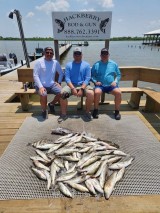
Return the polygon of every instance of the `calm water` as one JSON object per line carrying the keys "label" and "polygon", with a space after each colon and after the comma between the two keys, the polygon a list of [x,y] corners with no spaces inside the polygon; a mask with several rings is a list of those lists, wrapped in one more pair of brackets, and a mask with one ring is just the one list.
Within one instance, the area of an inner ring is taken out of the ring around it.
{"label": "calm water", "polygon": [[[119,66],[144,66],[151,67],[160,68],[160,47],[150,46],[144,45],[143,46],[141,41],[111,41],[110,44],[110,58],[118,63]],[[100,51],[104,46],[104,42],[102,41],[90,41],[88,46],[86,47],[82,46],[83,55],[83,59],[89,62],[92,67],[93,63],[99,60]],[[0,41],[0,53],[6,53],[7,55],[11,52],[14,52],[17,56],[18,60],[24,59],[24,56],[21,41]],[[28,41],[26,42],[28,53],[33,53],[35,48],[39,46],[43,48],[47,46],[51,46],[54,47],[54,43],[50,41]],[[61,59],[61,66],[64,67],[67,62],[73,59],[73,50],[75,46],[73,46]],[[150,87],[159,91],[160,91],[160,86],[158,85],[159,86],[152,84],[147,83],[143,83],[142,87],[143,86],[146,87]],[[124,85],[127,82],[123,82]],[[79,42],[75,42],[73,43],[77,43]]]}
{"label": "calm water", "polygon": [[[111,41],[110,44],[110,58],[114,60],[118,63],[119,66],[143,66],[160,68],[160,47],[150,46],[140,44],[143,42],[139,41]],[[104,42],[102,41],[90,41],[88,46],[86,47],[82,46],[83,55],[83,59],[89,62],[92,67],[93,63],[99,59],[100,50],[104,47]],[[0,41],[0,53],[4,53],[9,54],[10,52],[14,52],[17,56],[19,60],[24,59],[24,56],[21,42],[19,41]],[[33,53],[35,48],[39,46],[39,47],[43,47],[50,46],[54,47],[54,43],[50,41],[28,41],[26,42],[28,53]],[[74,58],[72,57],[74,45],[61,60],[61,64],[63,68],[64,67],[66,63]],[[75,42],[73,43],[77,43],[79,42]]]}

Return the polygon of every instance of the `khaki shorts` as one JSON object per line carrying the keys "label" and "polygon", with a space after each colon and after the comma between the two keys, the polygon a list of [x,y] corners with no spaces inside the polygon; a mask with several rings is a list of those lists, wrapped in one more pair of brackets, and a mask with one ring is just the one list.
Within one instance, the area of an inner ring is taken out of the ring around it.
{"label": "khaki shorts", "polygon": [[[70,97],[72,94],[72,92],[70,87],[66,85],[67,86],[63,87],[61,93],[65,94],[68,93]],[[84,89],[84,96],[86,96],[87,89],[88,90],[93,90],[93,87],[89,85]],[[74,86],[77,90],[81,89],[81,86]]]}

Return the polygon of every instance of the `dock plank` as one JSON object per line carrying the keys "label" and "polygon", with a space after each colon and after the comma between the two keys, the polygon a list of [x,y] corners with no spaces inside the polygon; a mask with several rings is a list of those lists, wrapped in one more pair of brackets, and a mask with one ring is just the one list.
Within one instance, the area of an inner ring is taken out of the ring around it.
{"label": "dock plank", "polygon": [[[149,195],[145,196],[113,196],[107,201],[103,198],[84,198],[66,199],[68,198],[45,199],[17,200],[8,200],[0,201],[0,212],[11,213],[15,213],[19,212],[24,213],[45,213],[68,213],[66,212],[75,213],[106,213],[115,212],[122,213],[126,212],[131,213],[160,213],[160,206],[159,202],[160,198],[160,195]],[[22,86],[17,80],[17,73],[18,72],[14,71],[6,75],[0,77],[0,156],[2,155],[16,133],[22,124],[26,117],[40,114],[40,106],[38,102],[33,103],[32,110],[28,112],[22,112],[20,103],[5,103],[11,95],[13,95],[14,91],[21,88]],[[135,114],[140,117],[143,122],[154,135],[160,142],[160,113],[146,113],[142,111],[146,101],[141,101],[140,108],[139,110],[132,110],[128,105],[126,101],[122,101],[122,110],[121,114],[123,119],[123,114],[126,115]],[[100,113],[112,114],[114,107],[114,102],[109,102],[109,104],[106,103],[100,106]],[[68,113],[74,113],[77,105],[77,101],[76,103],[69,102]],[[57,113],[59,113],[59,108],[57,107]]]}

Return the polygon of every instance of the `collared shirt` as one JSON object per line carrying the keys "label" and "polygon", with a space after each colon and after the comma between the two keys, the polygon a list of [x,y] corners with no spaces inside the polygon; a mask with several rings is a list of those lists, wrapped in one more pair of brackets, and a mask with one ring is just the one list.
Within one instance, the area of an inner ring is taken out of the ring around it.
{"label": "collared shirt", "polygon": [[36,65],[35,63],[33,74],[35,85],[39,87],[37,88],[46,87],[50,87],[54,84],[55,80],[55,77],[57,71],[59,75],[58,79],[58,83],[62,83],[61,82],[63,78],[64,74],[58,61],[53,59],[50,61],[45,60],[45,58],[40,58],[42,59],[37,60]]}
{"label": "collared shirt", "polygon": [[91,70],[91,80],[93,83],[100,82],[101,82],[103,86],[109,86],[113,83],[111,82],[116,82],[118,86],[121,76],[121,74],[117,64],[113,61],[111,60],[107,60],[109,61],[105,63],[101,61],[96,62],[93,66]]}
{"label": "collared shirt", "polygon": [[81,63],[77,63],[74,61],[72,62],[67,63],[65,70],[65,79],[67,84],[70,83],[74,84],[72,85],[76,85],[78,86],[83,84],[83,83],[87,85],[88,85],[89,82],[91,77],[91,71],[89,63],[88,63],[84,61],[79,62]]}

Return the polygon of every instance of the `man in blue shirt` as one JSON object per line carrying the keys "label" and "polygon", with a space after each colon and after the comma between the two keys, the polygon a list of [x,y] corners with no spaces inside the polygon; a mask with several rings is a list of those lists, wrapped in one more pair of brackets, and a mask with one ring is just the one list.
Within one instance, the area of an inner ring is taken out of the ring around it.
{"label": "man in blue shirt", "polygon": [[115,96],[115,118],[116,120],[120,120],[121,118],[121,116],[119,112],[120,108],[121,100],[121,92],[118,86],[121,76],[121,74],[117,64],[114,61],[110,60],[109,59],[109,53],[108,49],[104,48],[101,51],[101,60],[96,62],[93,66],[91,71],[92,75],[91,73],[92,78],[91,79],[94,84],[95,84],[94,93],[94,110],[92,114],[93,118],[98,118],[98,108],[101,94],[103,93],[101,92],[109,93]]}
{"label": "man in blue shirt", "polygon": [[91,120],[91,116],[90,111],[93,101],[94,97],[93,89],[89,84],[89,82],[91,78],[91,71],[89,63],[86,63],[88,62],[82,60],[82,50],[80,47],[76,47],[74,50],[73,55],[74,60],[73,61],[66,64],[65,71],[65,78],[67,85],[62,90],[62,95],[64,98],[64,99],[72,95],[79,97],[86,96],[86,102],[85,117],[87,121],[90,121]]}

